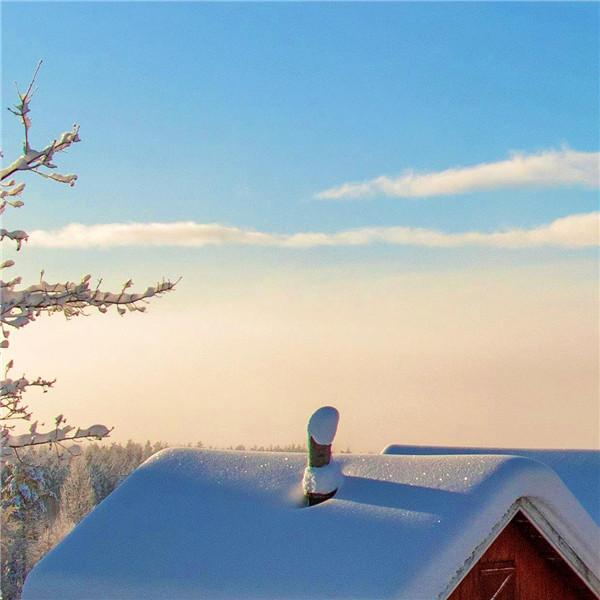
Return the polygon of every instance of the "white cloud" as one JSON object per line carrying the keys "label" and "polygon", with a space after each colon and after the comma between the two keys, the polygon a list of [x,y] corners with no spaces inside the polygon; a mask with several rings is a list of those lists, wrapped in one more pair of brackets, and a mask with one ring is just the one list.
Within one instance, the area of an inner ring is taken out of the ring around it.
{"label": "white cloud", "polygon": [[169,246],[198,247],[210,245],[236,245],[296,248],[309,248],[329,246],[364,246],[375,244],[433,247],[455,247],[468,246],[510,248],[550,246],[568,248],[597,246],[599,242],[600,211],[567,216],[537,227],[528,229],[509,229],[492,232],[473,231],[458,233],[447,233],[435,230],[409,227],[379,227],[348,230],[335,233],[305,232],[285,235],[244,229],[217,224],[202,224],[191,222],[157,223],[122,223],[89,225],[71,224],[54,231],[37,230],[31,233],[30,242],[33,246],[49,248],[104,248],[124,246]]}
{"label": "white cloud", "polygon": [[532,155],[514,154],[507,160],[464,167],[459,167],[436,172],[417,173],[409,171],[396,178],[382,176],[363,182],[350,182],[322,191],[316,195],[321,199],[337,199],[370,197],[378,195],[391,197],[414,198],[461,194],[465,193],[503,188],[528,187],[550,187],[570,185],[579,185],[596,188],[600,185],[599,163],[600,152],[581,152],[569,149],[563,149],[559,151],[547,151]]}
{"label": "white cloud", "polygon": [[30,234],[31,245],[53,248],[101,248],[125,246],[194,246],[239,244],[248,245],[273,245],[273,235],[216,224],[202,224],[189,221],[185,222],[159,223],[120,223],[89,225],[73,223],[54,231],[37,230]]}

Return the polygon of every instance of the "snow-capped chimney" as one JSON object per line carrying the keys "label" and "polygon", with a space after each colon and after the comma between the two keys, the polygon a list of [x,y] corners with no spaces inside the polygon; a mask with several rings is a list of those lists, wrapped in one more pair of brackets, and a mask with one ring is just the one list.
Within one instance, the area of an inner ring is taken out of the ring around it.
{"label": "snow-capped chimney", "polygon": [[304,472],[303,483],[304,493],[309,507],[318,504],[334,496],[341,484],[342,478],[338,465],[331,458],[331,446],[336,433],[339,419],[339,413],[334,407],[324,406],[314,412],[308,423],[308,446],[309,452],[308,465]]}

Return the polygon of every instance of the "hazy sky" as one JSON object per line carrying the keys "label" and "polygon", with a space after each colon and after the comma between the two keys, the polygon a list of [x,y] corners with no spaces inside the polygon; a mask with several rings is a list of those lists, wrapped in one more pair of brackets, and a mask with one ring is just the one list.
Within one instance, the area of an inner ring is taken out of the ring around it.
{"label": "hazy sky", "polygon": [[[175,292],[153,302],[146,315],[83,318],[66,324],[61,317],[45,318],[15,335],[9,352],[21,370],[58,379],[55,391],[28,400],[45,420],[62,411],[82,426],[100,421],[116,427],[114,437],[223,445],[303,442],[307,416],[322,403],[340,408],[339,446],[378,451],[389,443],[586,447],[599,446],[598,299],[599,5],[595,3],[6,3],[2,5],[2,105],[14,104],[14,79],[25,87],[39,58],[45,59],[32,105],[33,145],[42,145],[78,121],[83,141],[57,160],[61,171],[79,174],[74,189],[30,176],[23,209],[7,213],[2,227],[27,229],[32,235],[14,270],[33,280],[43,267],[49,280],[75,279],[89,272],[113,287],[131,277],[142,288],[163,276],[184,278]],[[2,144],[8,159],[20,151],[19,123],[4,111]]]}

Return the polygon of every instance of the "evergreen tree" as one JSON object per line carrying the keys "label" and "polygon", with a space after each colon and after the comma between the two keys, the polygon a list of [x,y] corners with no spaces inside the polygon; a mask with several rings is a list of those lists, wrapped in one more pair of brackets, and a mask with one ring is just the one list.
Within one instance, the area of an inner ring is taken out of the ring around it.
{"label": "evergreen tree", "polygon": [[91,511],[95,503],[95,496],[87,464],[83,457],[77,457],[71,461],[69,474],[63,484],[60,497],[60,511],[66,520],[76,524]]}
{"label": "evergreen tree", "polygon": [[2,528],[0,569],[2,600],[16,600],[19,596],[25,577],[32,565],[28,552],[31,545],[37,538],[40,525],[46,513],[44,498],[48,494],[41,468],[18,461],[18,463],[6,465],[3,471],[1,502],[2,511],[1,524]]}

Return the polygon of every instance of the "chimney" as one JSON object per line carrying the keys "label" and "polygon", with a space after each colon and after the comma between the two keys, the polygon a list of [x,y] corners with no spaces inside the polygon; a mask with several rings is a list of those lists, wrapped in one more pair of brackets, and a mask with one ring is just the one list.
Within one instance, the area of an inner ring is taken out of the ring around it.
{"label": "chimney", "polygon": [[303,480],[303,489],[308,506],[312,506],[325,501],[334,496],[342,482],[341,472],[337,464],[331,458],[331,446],[336,433],[339,419],[339,413],[334,407],[324,406],[314,412],[308,423],[308,465],[305,470]]}

